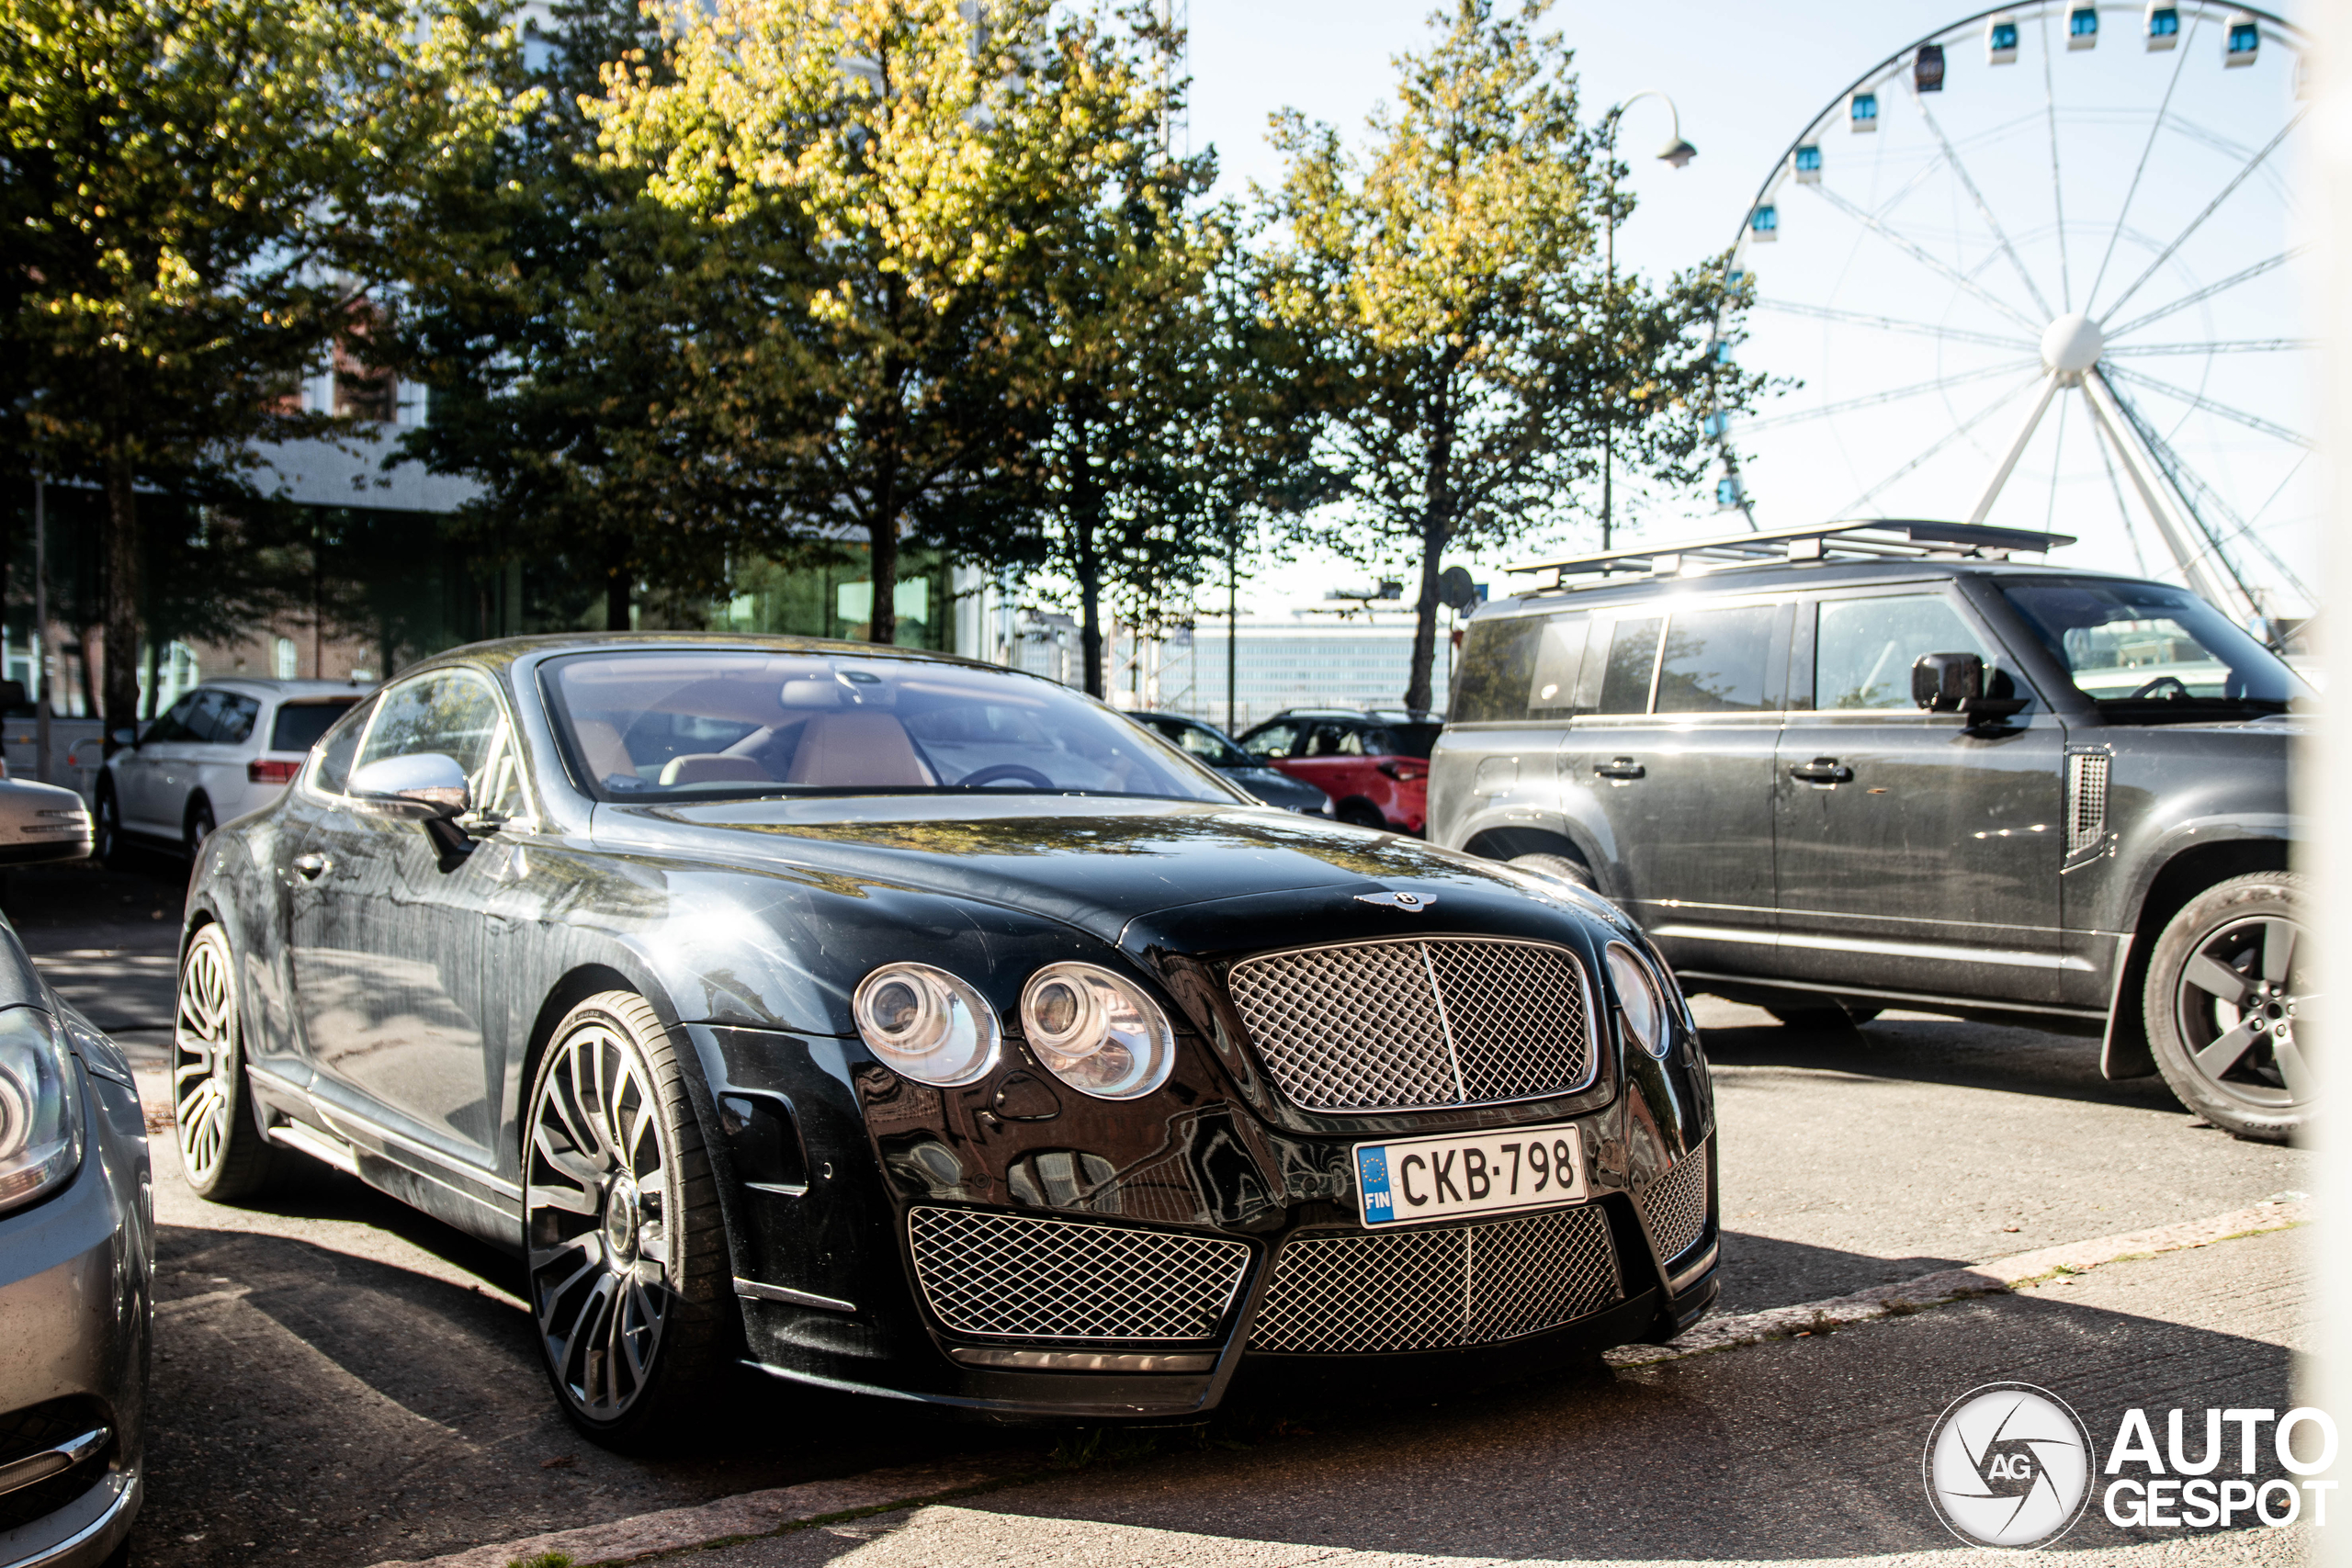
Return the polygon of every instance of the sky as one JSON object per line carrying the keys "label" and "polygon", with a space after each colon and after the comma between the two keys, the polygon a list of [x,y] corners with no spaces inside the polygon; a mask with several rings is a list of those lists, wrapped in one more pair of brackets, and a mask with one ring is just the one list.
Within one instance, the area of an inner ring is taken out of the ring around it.
{"label": "sky", "polygon": [[[1571,44],[1589,118],[1644,88],[1666,92],[1679,109],[1679,130],[1700,155],[1679,172],[1649,155],[1668,141],[1671,124],[1666,107],[1648,99],[1629,109],[1621,141],[1641,206],[1617,235],[1619,265],[1661,274],[1717,253],[1738,234],[1758,191],[1797,133],[1853,81],[1882,60],[1967,16],[1974,8],[1905,0],[1811,0],[1801,7],[1699,0],[1620,5],[1559,0],[1548,20]],[[1214,145],[1220,158],[1221,193],[1246,197],[1250,184],[1278,181],[1281,162],[1266,140],[1267,117],[1286,107],[1335,125],[1360,146],[1365,116],[1392,91],[1395,56],[1429,39],[1430,0],[1190,0],[1191,140],[1195,151]],[[1262,573],[1244,587],[1244,614],[1276,612],[1372,575],[1332,557],[1320,555]],[[1507,592],[1500,558],[1467,560],[1476,577]],[[1658,520],[1662,536],[1687,535],[1713,525],[1675,516]]]}

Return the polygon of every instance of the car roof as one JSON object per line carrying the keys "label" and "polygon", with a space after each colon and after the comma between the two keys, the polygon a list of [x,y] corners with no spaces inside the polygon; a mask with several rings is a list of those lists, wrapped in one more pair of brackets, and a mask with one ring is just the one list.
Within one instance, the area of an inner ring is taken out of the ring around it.
{"label": "car roof", "polygon": [[375,683],[356,684],[346,682],[231,676],[205,679],[193,690],[223,689],[275,700],[345,696],[356,700],[375,689]]}
{"label": "car roof", "polygon": [[1917,557],[1876,560],[1770,561],[1664,576],[1637,573],[1582,579],[1558,588],[1536,589],[1477,607],[1469,619],[1476,620],[1536,611],[1561,612],[1702,593],[1707,595],[1786,592],[1818,587],[1839,587],[1951,580],[1965,576],[2047,578],[2054,576],[2153,583],[2154,580],[2111,571],[2010,560],[1962,558]]}

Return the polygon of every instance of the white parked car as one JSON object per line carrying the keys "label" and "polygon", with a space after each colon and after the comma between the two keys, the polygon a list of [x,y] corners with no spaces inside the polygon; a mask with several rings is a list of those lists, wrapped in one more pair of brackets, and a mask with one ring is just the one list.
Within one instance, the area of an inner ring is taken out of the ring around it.
{"label": "white parked car", "polygon": [[100,857],[112,862],[131,840],[160,840],[194,853],[216,826],[272,803],[294,777],[315,741],[353,705],[366,696],[368,689],[334,682],[232,678],[204,682],[144,728],[135,739],[119,733],[119,749],[107,760],[96,787],[96,848]]}

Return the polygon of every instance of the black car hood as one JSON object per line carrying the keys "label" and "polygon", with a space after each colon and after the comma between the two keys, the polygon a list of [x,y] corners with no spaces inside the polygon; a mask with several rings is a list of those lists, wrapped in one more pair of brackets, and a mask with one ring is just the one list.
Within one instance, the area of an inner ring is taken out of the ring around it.
{"label": "black car hood", "polygon": [[1408,838],[1317,822],[1269,807],[1117,797],[871,796],[597,807],[591,831],[601,846],[754,866],[763,863],[834,874],[1018,908],[1070,922],[1111,942],[1136,918],[1206,901],[1294,890],[1373,890],[1407,885],[1432,892],[1450,883],[1490,893],[1521,885],[1501,869]]}

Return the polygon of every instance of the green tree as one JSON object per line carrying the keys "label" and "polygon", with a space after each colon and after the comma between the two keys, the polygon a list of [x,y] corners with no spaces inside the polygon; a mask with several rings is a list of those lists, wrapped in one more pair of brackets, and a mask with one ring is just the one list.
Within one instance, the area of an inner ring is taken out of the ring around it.
{"label": "green tree", "polygon": [[1276,313],[1311,344],[1308,360],[1332,368],[1316,412],[1330,466],[1349,472],[1353,531],[1341,545],[1370,562],[1409,557],[1419,564],[1418,616],[1406,706],[1430,706],[1442,557],[1451,547],[1508,541],[1557,512],[1598,469],[1598,433],[1608,417],[1625,467],[1666,480],[1695,477],[1711,359],[1704,345],[1722,300],[1715,272],[1699,268],[1654,289],[1632,276],[1607,286],[1597,251],[1599,145],[1579,121],[1570,52],[1557,36],[1536,31],[1549,0],[1529,0],[1516,17],[1498,17],[1492,0],[1454,0],[1432,48],[1401,58],[1396,107],[1374,116],[1370,152],[1352,158],[1333,129],[1279,115],[1274,134],[1289,166],[1265,213],[1279,241],[1268,249],[1269,290]]}
{"label": "green tree", "polygon": [[615,162],[647,172],[653,195],[722,235],[782,209],[805,226],[804,266],[779,293],[790,342],[710,379],[704,399],[728,407],[806,410],[786,423],[808,434],[796,462],[791,501],[808,530],[865,536],[872,569],[872,640],[893,642],[900,541],[969,533],[978,516],[1008,517],[1002,462],[1018,412],[1009,402],[1015,352],[1005,298],[1035,240],[1012,215],[1041,209],[1040,191],[1104,183],[1103,169],[1056,167],[1051,160],[1097,144],[1055,122],[1070,102],[1057,91],[1048,0],[1002,0],[980,12],[960,0],[721,0],[674,13],[665,69],[650,62],[607,73],[607,98],[597,107]]}
{"label": "green tree", "polygon": [[12,448],[103,487],[107,721],[111,728],[132,722],[143,600],[140,491],[194,471],[232,480],[259,464],[254,442],[334,433],[334,420],[300,412],[295,395],[329,340],[363,328],[353,309],[365,277],[380,275],[386,216],[410,195],[413,180],[492,121],[497,105],[472,86],[469,68],[492,23],[458,0],[0,0],[0,220],[9,237],[9,265],[0,276],[0,411]]}
{"label": "green tree", "polygon": [[433,470],[472,478],[481,492],[457,511],[453,528],[484,559],[565,560],[603,595],[606,626],[627,628],[640,587],[683,599],[723,592],[733,562],[789,525],[781,513],[775,463],[797,451],[794,327],[797,215],[777,204],[725,228],[699,222],[647,194],[645,169],[604,158],[591,113],[609,65],[637,69],[647,85],[666,81],[661,28],[633,0],[559,0],[541,28],[487,63],[523,114],[469,161],[445,165],[417,205],[398,308],[373,347],[378,361],[430,387],[431,418],[403,436],[400,451]]}

